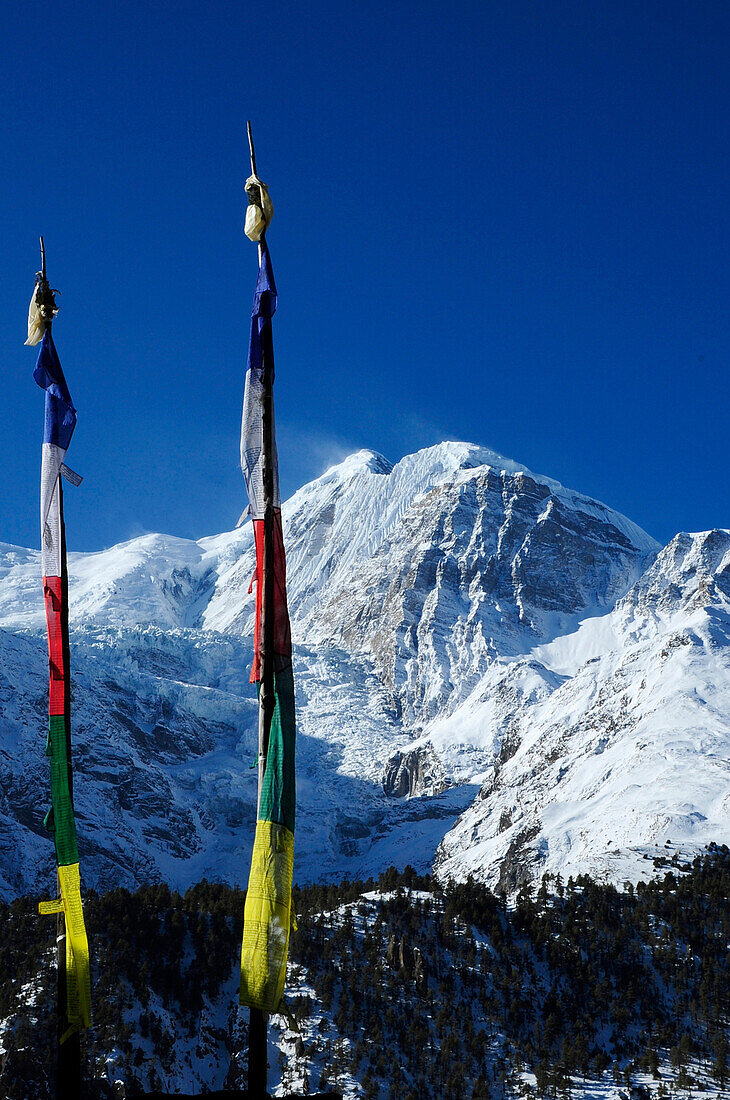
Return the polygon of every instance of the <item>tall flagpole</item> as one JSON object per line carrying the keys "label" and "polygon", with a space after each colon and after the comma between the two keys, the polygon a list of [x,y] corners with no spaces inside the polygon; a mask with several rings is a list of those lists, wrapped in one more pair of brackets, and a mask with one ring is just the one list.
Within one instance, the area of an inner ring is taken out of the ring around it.
{"label": "tall flagpole", "polygon": [[[274,502],[273,429],[273,383],[270,364],[263,349],[262,431],[263,435],[262,472],[264,500],[263,581],[261,617],[261,681],[259,693],[257,819],[259,814],[273,710],[275,705],[274,684],[274,619],[273,610],[274,588],[274,549],[273,536]],[[267,1097],[267,1015],[259,1009],[251,1007],[249,1021],[248,1089],[250,1097],[257,1099]],[[254,145],[250,120],[247,127],[252,177],[257,177]],[[262,246],[259,242],[258,249],[259,267],[262,259]]]}
{"label": "tall flagpole", "polygon": [[[65,914],[62,909],[57,916],[56,939],[57,969],[56,1068],[56,1100],[78,1100],[81,1088],[80,1037],[78,1029],[72,1027],[68,1012],[67,938]],[[63,662],[64,669],[69,670],[68,617],[68,586],[65,527],[63,512],[63,491],[60,477],[58,483],[61,544],[61,567]],[[39,308],[44,330],[51,334],[53,318],[56,312],[55,291],[51,289],[47,277],[45,243],[42,235],[40,241],[41,269],[37,274],[36,302]],[[71,747],[68,741],[70,699],[67,691],[64,703],[67,737],[66,752],[69,762],[71,758]],[[59,878],[58,891],[60,897],[61,891]]]}

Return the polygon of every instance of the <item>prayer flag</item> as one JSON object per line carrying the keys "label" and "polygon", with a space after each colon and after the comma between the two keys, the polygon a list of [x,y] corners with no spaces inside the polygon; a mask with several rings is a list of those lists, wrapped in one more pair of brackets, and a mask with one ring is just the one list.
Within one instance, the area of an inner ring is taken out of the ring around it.
{"label": "prayer flag", "polygon": [[[291,919],[295,801],[295,719],[291,637],[286,595],[286,566],[283,539],[272,399],[271,406],[271,460],[273,468],[273,564],[272,607],[266,607],[266,616],[273,616],[273,645],[274,705],[269,732],[250,874],[245,905],[241,968],[240,1003],[269,1013],[277,1010],[283,994]],[[261,622],[264,599],[264,554],[266,514],[264,484],[264,403],[267,385],[274,385],[272,319],[278,301],[267,244],[260,242],[260,263],[254,298],[243,409],[241,441],[241,462],[249,497],[255,540],[256,566],[253,582],[256,586],[254,656],[250,682],[262,683],[264,641]]]}
{"label": "prayer flag", "polygon": [[50,759],[52,805],[45,822],[54,837],[62,906],[66,927],[66,976],[68,1032],[62,1038],[91,1023],[89,953],[81,900],[79,865],[73,801],[73,777],[71,757],[69,644],[68,629],[68,588],[61,476],[62,464],[76,424],[76,415],[51,335],[50,327],[46,326],[34,374],[35,381],[45,390],[45,415],[42,451],[40,504],[43,585],[47,623],[49,658],[49,722],[46,752]]}

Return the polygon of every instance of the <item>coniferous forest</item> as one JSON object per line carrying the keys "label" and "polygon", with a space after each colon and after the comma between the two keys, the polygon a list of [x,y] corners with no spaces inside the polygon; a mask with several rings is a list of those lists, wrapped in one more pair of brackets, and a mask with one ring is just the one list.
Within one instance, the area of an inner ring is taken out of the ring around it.
{"label": "coniferous forest", "polygon": [[[648,882],[619,889],[583,876],[566,882],[546,877],[538,887],[524,885],[510,903],[474,881],[443,886],[408,869],[386,872],[379,880],[295,888],[297,929],[292,932],[288,1010],[271,1032],[281,1049],[269,1048],[272,1073],[283,1089],[305,1092],[337,1088],[352,1096],[416,1099],[427,1095],[456,1098],[580,1095],[580,1081],[601,1079],[636,1097],[721,1093],[730,1082],[728,1024],[730,1017],[730,850],[715,847],[689,865],[676,860]],[[157,1089],[204,1092],[204,1087],[246,1087],[246,1014],[235,1009],[244,893],[204,881],[181,896],[162,885],[85,896],[92,962],[94,1025],[81,1041],[89,1100]],[[42,1099],[53,1095],[55,921],[37,916],[37,899],[22,898],[0,907],[0,1095],[6,1100]]]}

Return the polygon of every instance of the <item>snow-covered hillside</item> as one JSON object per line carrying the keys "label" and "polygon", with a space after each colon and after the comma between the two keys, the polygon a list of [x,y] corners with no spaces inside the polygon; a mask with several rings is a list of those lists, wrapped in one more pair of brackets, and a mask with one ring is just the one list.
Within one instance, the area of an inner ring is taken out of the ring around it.
{"label": "snow-covered hillside", "polygon": [[[679,535],[664,551],[625,516],[474,444],[445,443],[391,463],[371,451],[360,451],[298,491],[283,507],[298,700],[298,806],[296,875],[300,880],[375,873],[392,863],[429,869],[435,857],[443,875],[477,874],[506,886],[541,870],[600,870],[617,877],[636,877],[668,839],[686,846],[730,839],[730,820],[720,791],[730,789],[728,625],[730,534]],[[162,878],[181,888],[205,875],[234,883],[246,881],[254,818],[256,710],[250,685],[253,550],[249,526],[196,542],[151,534],[96,554],[69,554],[76,794],[83,878],[102,887]],[[52,847],[41,826],[47,803],[45,638],[38,552],[0,544],[0,893],[45,888],[52,877]]]}

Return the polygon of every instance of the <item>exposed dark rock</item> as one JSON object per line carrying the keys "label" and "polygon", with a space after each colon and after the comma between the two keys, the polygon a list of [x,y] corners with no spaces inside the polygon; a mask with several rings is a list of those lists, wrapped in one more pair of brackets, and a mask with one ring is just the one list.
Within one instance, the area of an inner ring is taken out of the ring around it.
{"label": "exposed dark rock", "polygon": [[414,971],[414,978],[418,991],[423,990],[427,987],[428,981],[428,967],[424,955],[418,947],[414,947],[413,951]]}
{"label": "exposed dark rock", "polygon": [[439,793],[446,785],[441,774],[438,759],[430,746],[423,746],[405,753],[396,752],[387,762],[382,782],[384,792],[388,795],[399,798],[423,793],[427,790],[433,793]]}
{"label": "exposed dark rock", "polygon": [[413,962],[413,953],[409,944],[404,936],[400,942],[398,955],[399,961],[399,968],[402,974],[406,977],[410,977],[413,972],[414,967]]}
{"label": "exposed dark rock", "polygon": [[535,866],[539,861],[539,854],[529,847],[530,842],[540,833],[540,827],[537,823],[527,828],[520,830],[511,841],[501,865],[499,878],[497,886],[497,893],[512,893],[524,882],[528,882],[535,878]]}

